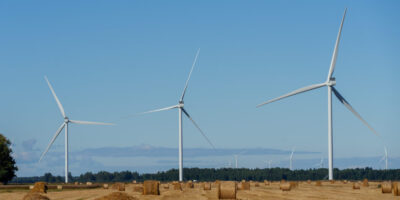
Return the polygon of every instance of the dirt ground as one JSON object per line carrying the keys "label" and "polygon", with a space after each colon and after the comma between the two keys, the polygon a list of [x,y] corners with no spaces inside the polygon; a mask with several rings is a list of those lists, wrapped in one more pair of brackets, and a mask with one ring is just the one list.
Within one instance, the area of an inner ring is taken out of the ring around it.
{"label": "dirt ground", "polygon": [[[333,184],[325,182],[320,186],[315,186],[314,182],[310,184],[304,182],[300,182],[298,187],[286,192],[280,191],[278,181],[266,186],[263,182],[259,184],[260,186],[256,187],[252,183],[250,191],[240,190],[237,191],[237,199],[247,200],[254,200],[283,199],[287,200],[291,199],[295,200],[324,199],[351,200],[360,199],[377,199],[381,200],[390,199],[400,199],[400,196],[393,196],[393,194],[382,194],[377,182],[370,182],[368,187],[361,186],[361,190],[352,190],[352,183],[343,184],[342,182],[337,182]],[[169,189],[163,189],[164,182],[160,188],[161,195],[157,196],[151,195],[142,195],[141,193],[133,191],[133,184],[127,184],[125,192],[126,193],[138,199],[148,200],[155,199],[165,200],[182,199],[192,199],[196,200],[217,199],[217,190],[214,185],[210,191],[205,191],[202,189],[200,184],[195,184],[195,188],[183,188],[183,191],[179,191],[173,190],[171,183]],[[109,194],[117,190],[97,188],[99,189],[71,190],[51,190],[45,195],[52,200],[92,200]],[[0,200],[21,200],[29,191],[25,190],[0,190]]]}

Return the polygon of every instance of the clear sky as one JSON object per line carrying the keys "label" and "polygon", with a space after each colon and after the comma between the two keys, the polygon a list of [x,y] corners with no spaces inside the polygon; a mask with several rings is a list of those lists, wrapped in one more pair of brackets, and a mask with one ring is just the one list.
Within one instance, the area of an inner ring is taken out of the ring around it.
{"label": "clear sky", "polygon": [[[337,83],[336,87],[351,104],[382,136],[376,137],[334,97],[333,104],[334,157],[341,158],[382,156],[384,144],[388,147],[390,157],[400,157],[400,134],[397,126],[400,121],[400,78],[399,58],[400,46],[400,3],[396,1],[97,1],[0,1],[0,131],[14,143],[14,152],[20,156],[34,150],[39,153],[29,156],[36,161],[47,145],[63,119],[43,77],[47,75],[70,119],[112,122],[118,124],[112,127],[79,125],[70,125],[70,150],[76,152],[89,148],[138,146],[144,144],[161,147],[178,147],[178,112],[173,110],[128,118],[124,116],[149,110],[177,104],[197,49],[202,48],[185,97],[185,108],[218,148],[265,148],[289,150],[295,146],[298,151],[320,152],[327,158],[327,88],[322,88],[255,109],[257,104],[304,86],[325,81],[343,11],[347,7],[348,11],[344,25],[335,74]],[[210,148],[188,119],[184,118],[184,147]],[[61,134],[50,151],[63,151],[64,139]],[[114,162],[106,159],[104,165]],[[44,170],[52,167],[43,165]]]}

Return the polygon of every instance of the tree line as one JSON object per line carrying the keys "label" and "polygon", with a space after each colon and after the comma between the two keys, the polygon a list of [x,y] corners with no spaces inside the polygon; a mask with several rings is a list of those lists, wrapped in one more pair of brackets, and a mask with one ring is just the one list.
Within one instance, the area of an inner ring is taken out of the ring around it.
{"label": "tree line", "polygon": [[[184,180],[212,181],[219,180],[237,180],[235,181],[246,180],[261,181],[266,180],[277,181],[282,179],[289,180],[322,180],[327,179],[328,169],[323,168],[317,169],[310,169],[290,170],[286,168],[267,168],[263,169],[233,168],[222,168],[218,169],[210,168],[184,168]],[[120,172],[110,172],[102,171],[95,173],[87,172],[78,176],[73,176],[69,173],[69,179],[73,182],[130,182],[134,180],[141,182],[145,180],[176,181],[178,177],[178,169],[172,169],[170,170],[161,172],[140,174],[137,172],[124,171]],[[354,169],[334,169],[334,179],[339,180],[361,180],[365,178],[372,180],[400,180],[400,169],[380,170],[369,168],[356,168]],[[54,176],[50,173],[46,173],[42,176],[28,177],[15,177],[10,183],[31,183],[41,181],[52,183],[64,182],[64,177],[58,176]]]}

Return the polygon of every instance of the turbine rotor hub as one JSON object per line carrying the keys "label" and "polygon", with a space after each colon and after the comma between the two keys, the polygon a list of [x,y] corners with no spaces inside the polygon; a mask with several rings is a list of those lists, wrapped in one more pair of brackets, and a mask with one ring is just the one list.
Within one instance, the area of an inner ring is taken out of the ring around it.
{"label": "turbine rotor hub", "polygon": [[330,79],[327,83],[328,86],[332,86],[336,85],[336,81],[334,77],[330,78]]}
{"label": "turbine rotor hub", "polygon": [[67,117],[65,117],[64,120],[65,123],[68,123],[69,122],[69,118]]}

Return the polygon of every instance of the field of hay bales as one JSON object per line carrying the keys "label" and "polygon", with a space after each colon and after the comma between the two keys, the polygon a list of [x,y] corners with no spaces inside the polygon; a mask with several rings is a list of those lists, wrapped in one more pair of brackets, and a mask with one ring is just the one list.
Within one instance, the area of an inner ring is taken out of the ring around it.
{"label": "field of hay bales", "polygon": [[[395,197],[392,192],[383,194],[380,187],[382,183],[376,182],[368,182],[368,186],[364,186],[360,181],[360,189],[353,189],[353,183],[349,183],[345,184],[341,181],[332,182],[321,182],[321,186],[316,186],[315,182],[308,183],[304,181],[302,182],[296,182],[296,186],[287,191],[281,191],[281,182],[268,182],[268,184],[253,182],[250,183],[250,190],[240,188],[239,181],[237,184],[236,199],[247,199],[251,200],[266,199],[339,199],[344,200],[349,199],[400,199],[400,197]],[[125,185],[125,191],[120,191],[111,187],[108,190],[101,187],[89,189],[80,188],[74,189],[50,189],[43,195],[52,200],[72,200],[121,199],[146,199],[144,200],[156,199],[218,199],[219,191],[220,186],[225,182],[211,183],[211,190],[204,190],[204,183],[193,183],[193,187],[188,187],[188,183],[181,183],[183,190],[175,190],[172,182],[168,183],[162,182],[159,186],[159,191],[160,195],[143,195],[143,190],[137,190],[138,187],[144,187],[141,183],[134,184],[130,183]],[[0,200],[22,200],[29,192],[29,190],[15,189],[0,189]],[[151,187],[158,186],[153,184]]]}

